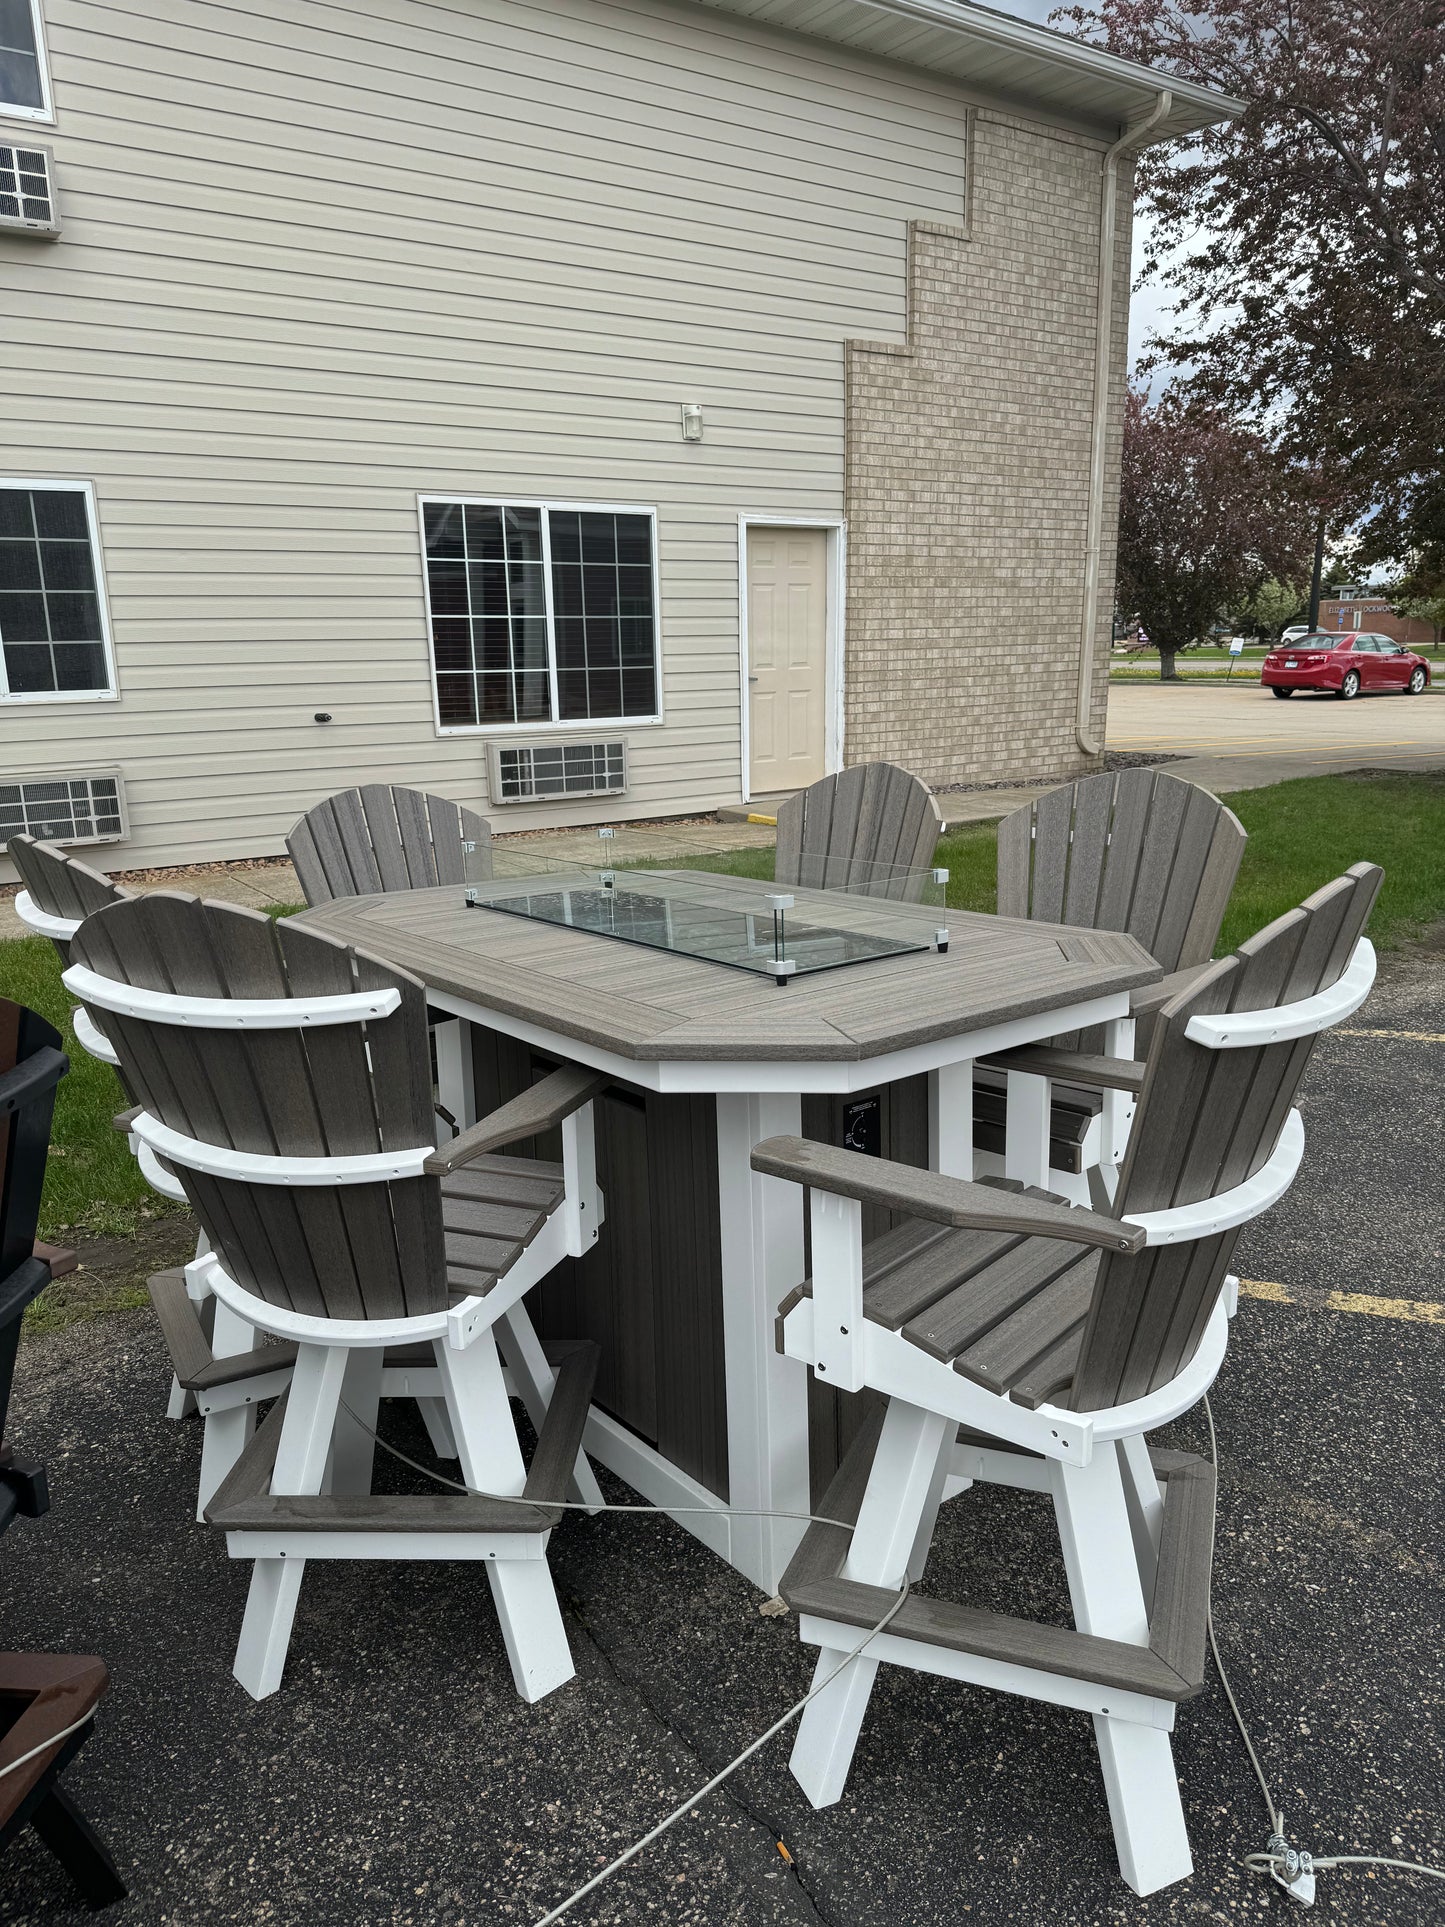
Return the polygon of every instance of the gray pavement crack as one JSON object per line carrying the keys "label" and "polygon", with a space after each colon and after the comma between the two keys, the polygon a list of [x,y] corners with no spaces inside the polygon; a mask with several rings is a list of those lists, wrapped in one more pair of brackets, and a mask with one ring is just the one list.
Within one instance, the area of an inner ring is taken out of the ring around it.
{"label": "gray pavement crack", "polygon": [[[566,1600],[567,1614],[611,1680],[626,1693],[654,1724],[697,1762],[699,1783],[709,1779],[728,1763],[724,1760],[709,1761],[700,1751],[696,1731],[677,1721],[651,1697],[641,1682],[627,1674],[587,1618],[579,1602],[573,1599]],[[826,1910],[790,1849],[786,1860],[790,1878],[785,1888],[773,1888],[774,1894],[788,1893],[804,1905],[796,1918],[810,1927],[850,1927],[845,1919]],[[776,1847],[784,1838],[785,1828],[749,1799],[735,1775],[708,1797],[712,1800],[726,1800]]]}

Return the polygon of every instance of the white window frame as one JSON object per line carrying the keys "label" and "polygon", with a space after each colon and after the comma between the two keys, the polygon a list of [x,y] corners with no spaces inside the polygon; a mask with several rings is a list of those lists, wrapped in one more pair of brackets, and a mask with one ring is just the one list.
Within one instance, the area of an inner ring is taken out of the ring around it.
{"label": "white window frame", "polygon": [[106,690],[10,692],[4,659],[4,648],[0,645],[0,705],[72,704],[117,701],[119,693],[100,534],[93,485],[88,481],[18,477],[0,477],[0,490],[36,490],[79,493],[84,497],[100,618],[101,639],[109,684]]}
{"label": "white window frame", "polygon": [[43,104],[40,110],[0,100],[0,118],[25,120],[33,123],[53,125],[55,120],[53,96],[40,0],[29,0]]}
{"label": "white window frame", "polygon": [[[469,495],[433,491],[417,495],[419,540],[426,627],[426,664],[431,686],[435,734],[439,736],[509,736],[626,730],[659,726],[665,721],[662,676],[662,613],[657,509],[655,505],[621,504],[493,494]],[[439,691],[433,646],[429,572],[427,566],[425,511],[429,505],[540,509],[545,586],[548,669],[552,718],[503,723],[443,724],[440,715]],[[558,719],[557,659],[548,514],[552,511],[645,516],[650,520],[653,607],[655,712],[649,715]]]}

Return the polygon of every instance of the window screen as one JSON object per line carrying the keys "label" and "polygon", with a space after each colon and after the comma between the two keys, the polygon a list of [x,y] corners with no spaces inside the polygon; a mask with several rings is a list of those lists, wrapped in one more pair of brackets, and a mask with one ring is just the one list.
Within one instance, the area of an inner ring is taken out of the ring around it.
{"label": "window screen", "polygon": [[38,6],[31,0],[0,0],[0,106],[41,114],[48,112],[40,55]]}
{"label": "window screen", "polygon": [[3,658],[4,693],[14,696],[110,691],[103,619],[86,493],[82,489],[35,486],[0,486],[0,654]]}

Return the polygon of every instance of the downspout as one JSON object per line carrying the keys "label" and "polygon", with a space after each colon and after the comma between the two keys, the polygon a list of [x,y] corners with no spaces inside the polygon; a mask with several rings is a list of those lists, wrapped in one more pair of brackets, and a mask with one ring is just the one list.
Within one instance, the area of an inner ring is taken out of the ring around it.
{"label": "downspout", "polygon": [[1100,756],[1104,746],[1090,731],[1100,569],[1103,538],[1105,476],[1112,353],[1112,318],[1115,259],[1118,162],[1168,116],[1172,106],[1172,93],[1162,89],[1148,115],[1126,127],[1120,138],[1104,153],[1101,198],[1095,368],[1084,583],[1084,598],[1075,731],[1077,746],[1088,756]]}

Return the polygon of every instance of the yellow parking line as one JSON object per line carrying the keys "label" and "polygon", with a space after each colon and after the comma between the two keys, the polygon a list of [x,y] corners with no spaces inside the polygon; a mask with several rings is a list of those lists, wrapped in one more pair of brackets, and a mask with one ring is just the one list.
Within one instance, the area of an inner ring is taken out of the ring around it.
{"label": "yellow parking line", "polygon": [[1339,1028],[1333,1034],[1340,1036],[1362,1038],[1385,1038],[1434,1043],[1445,1043],[1445,1033],[1424,1033],[1411,1031],[1388,1029],[1349,1029]]}
{"label": "yellow parking line", "polygon": [[1288,1287],[1276,1282],[1241,1279],[1239,1287],[1241,1295],[1269,1302],[1300,1306],[1314,1309],[1366,1315],[1426,1325],[1445,1326],[1445,1303],[1386,1298],[1373,1295],[1320,1290],[1308,1287]]}

